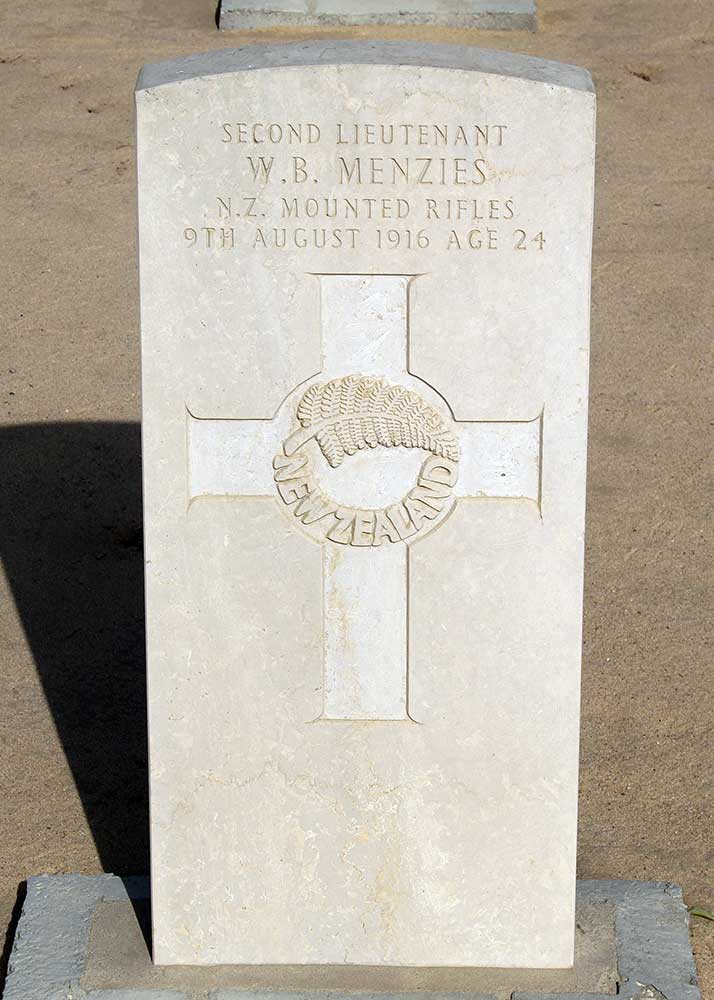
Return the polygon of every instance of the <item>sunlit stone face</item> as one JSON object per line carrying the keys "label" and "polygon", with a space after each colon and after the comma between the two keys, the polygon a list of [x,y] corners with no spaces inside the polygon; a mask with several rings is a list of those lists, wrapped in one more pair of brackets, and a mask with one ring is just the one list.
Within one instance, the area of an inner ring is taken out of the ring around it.
{"label": "sunlit stone face", "polygon": [[572,958],[594,100],[587,73],[523,58],[455,48],[343,42],[218,53],[145,70],[137,90],[144,400],[144,439],[155,953],[159,963],[567,966]]}

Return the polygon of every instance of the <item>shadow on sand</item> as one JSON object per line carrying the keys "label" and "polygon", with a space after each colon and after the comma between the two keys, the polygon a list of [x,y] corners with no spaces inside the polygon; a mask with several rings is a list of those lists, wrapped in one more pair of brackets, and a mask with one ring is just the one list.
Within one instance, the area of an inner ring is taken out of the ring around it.
{"label": "shadow on sand", "polygon": [[138,423],[86,423],[27,424],[0,430],[0,453],[3,457],[0,552],[38,672],[105,872],[138,874],[148,872],[148,807],[144,658],[143,565],[141,538],[141,487],[140,428]]}

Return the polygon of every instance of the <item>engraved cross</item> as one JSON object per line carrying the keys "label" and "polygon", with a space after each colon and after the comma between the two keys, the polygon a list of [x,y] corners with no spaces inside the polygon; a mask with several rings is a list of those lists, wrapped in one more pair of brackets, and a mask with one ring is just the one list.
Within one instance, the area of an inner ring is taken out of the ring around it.
{"label": "engraved cross", "polygon": [[[526,499],[540,505],[542,414],[519,421],[456,421],[446,402],[434,389],[411,373],[409,363],[409,293],[412,276],[320,274],[323,356],[323,370],[293,391],[272,420],[204,419],[188,415],[189,499],[211,496],[265,498],[285,505],[298,529],[306,532],[323,545],[323,720],[409,720],[408,694],[409,563],[411,545],[442,521],[456,501],[487,498]],[[302,401],[313,385],[312,397],[329,395],[339,416],[332,448],[321,443],[322,457],[310,429],[295,428]],[[413,489],[400,501],[395,497],[391,471],[406,460],[408,451],[424,461]],[[330,500],[330,465],[344,465],[342,487],[356,502]],[[352,399],[361,392],[366,401],[351,423],[333,400]],[[400,413],[416,407],[429,435],[402,426]],[[438,436],[458,441],[458,460],[448,459]],[[377,504],[359,496],[364,480],[372,478]],[[411,447],[378,447],[408,443]]]}

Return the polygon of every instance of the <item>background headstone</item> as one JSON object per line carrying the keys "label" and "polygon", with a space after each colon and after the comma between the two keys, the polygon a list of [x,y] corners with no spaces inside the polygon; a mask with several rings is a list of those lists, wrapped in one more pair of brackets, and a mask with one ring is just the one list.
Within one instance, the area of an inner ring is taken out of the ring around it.
{"label": "background headstone", "polygon": [[568,966],[573,955],[578,729],[594,103],[589,74],[574,67],[471,49],[364,42],[290,45],[192,57],[143,70],[137,92],[144,402],[144,442],[155,960],[160,963]]}
{"label": "background headstone", "polygon": [[393,0],[371,0],[357,4],[335,0],[235,0],[221,0],[218,26],[222,29],[254,29],[281,25],[302,26],[317,25],[423,24],[499,30],[535,30],[537,25],[535,0],[407,0],[398,4]]}

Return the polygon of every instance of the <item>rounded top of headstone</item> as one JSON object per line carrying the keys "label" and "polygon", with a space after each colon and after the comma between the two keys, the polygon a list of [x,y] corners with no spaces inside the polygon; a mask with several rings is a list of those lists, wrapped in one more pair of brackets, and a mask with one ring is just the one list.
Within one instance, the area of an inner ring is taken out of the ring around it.
{"label": "rounded top of headstone", "polygon": [[470,71],[517,78],[590,93],[594,92],[593,80],[587,70],[576,66],[514,53],[456,45],[394,41],[315,41],[266,45],[252,45],[236,49],[227,49],[197,54],[145,66],[140,72],[136,86],[137,91],[221,74],[273,68],[324,65],[376,65],[413,66]]}

